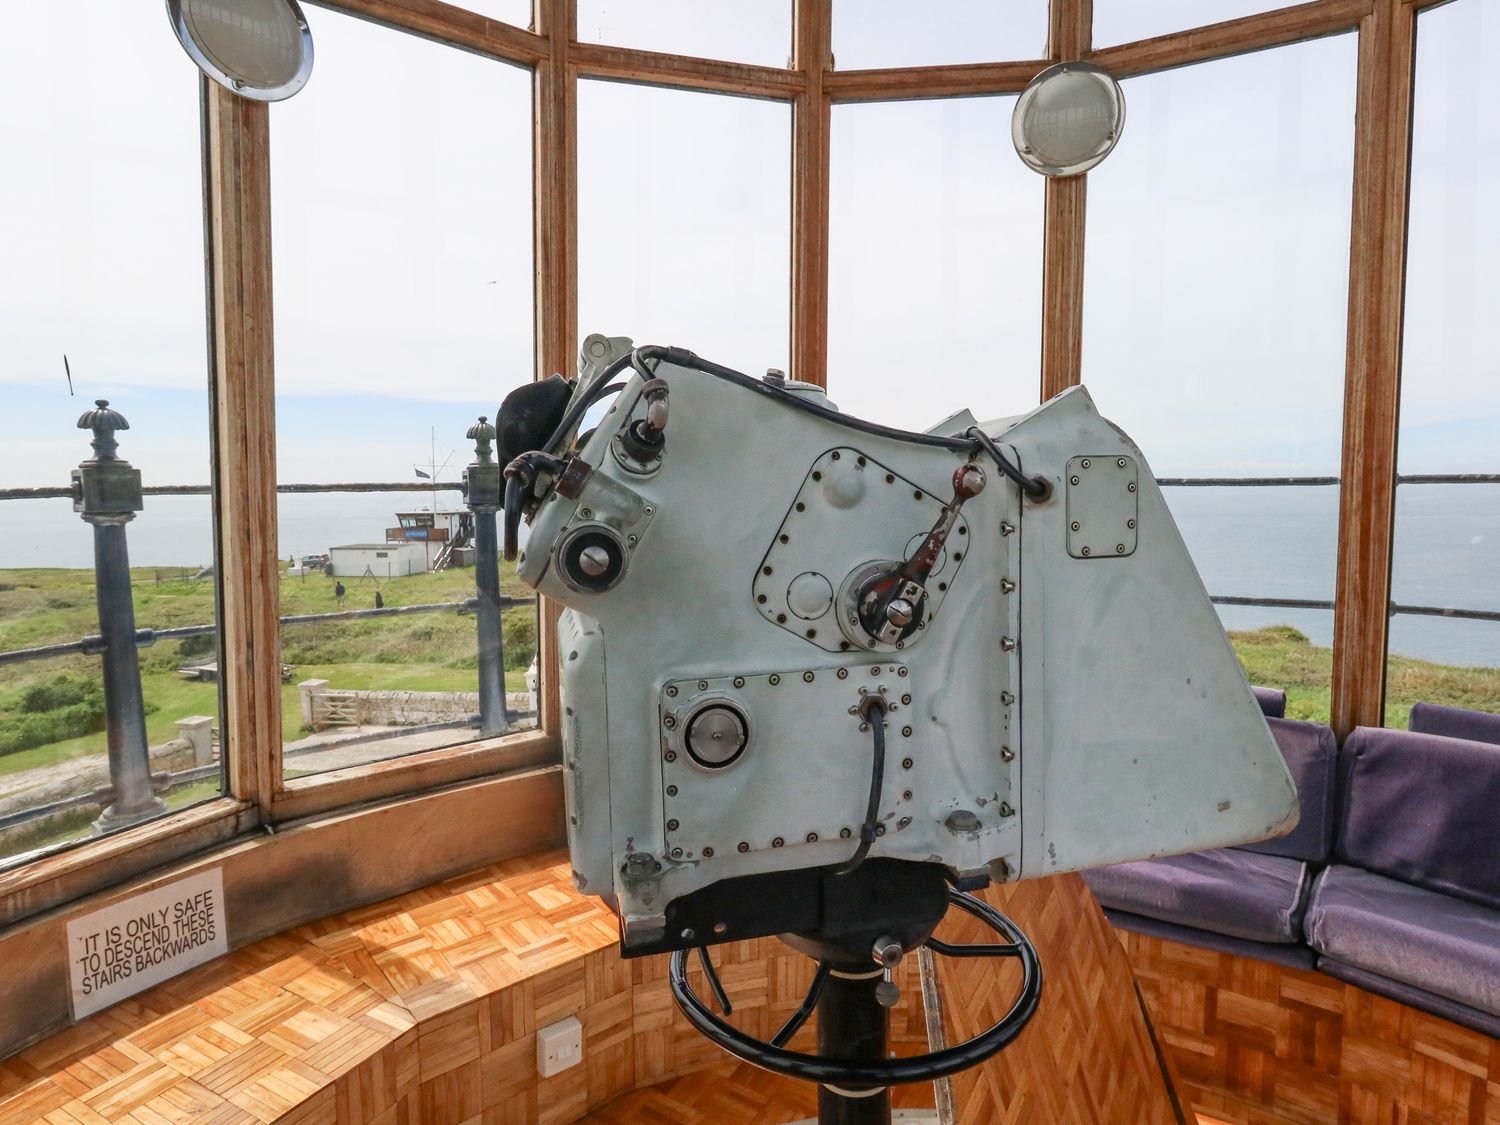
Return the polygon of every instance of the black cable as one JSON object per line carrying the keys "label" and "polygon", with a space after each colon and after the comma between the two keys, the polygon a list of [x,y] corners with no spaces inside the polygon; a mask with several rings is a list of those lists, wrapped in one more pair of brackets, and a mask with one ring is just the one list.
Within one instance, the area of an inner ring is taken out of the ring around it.
{"label": "black cable", "polygon": [[966,431],[966,435],[985,450],[996,463],[998,467],[1020,487],[1024,494],[1033,500],[1038,501],[1045,499],[1052,491],[1051,483],[1043,476],[1029,477],[1017,466],[1008,460],[993,439],[977,426],[973,426]]}
{"label": "black cable", "polygon": [[[655,377],[655,370],[646,366],[646,360],[653,357],[645,353],[653,348],[648,345],[646,349],[638,348],[634,349],[629,357],[630,366],[644,380],[649,381]],[[665,349],[670,352],[675,349]],[[688,355],[693,355],[689,351]]]}
{"label": "black cable", "polygon": [[502,553],[506,561],[515,561],[518,554],[519,527],[522,514],[522,484],[520,478],[513,475],[505,479],[502,507],[503,517],[503,530]]}
{"label": "black cable", "polygon": [[[646,345],[635,350],[641,361],[656,359],[702,372],[726,380],[837,425],[867,434],[967,453],[975,452],[975,444],[972,440],[911,432],[866,421],[818,404],[727,367],[701,358],[685,348]],[[632,361],[637,371],[643,370]]]}
{"label": "black cable", "polygon": [[519,527],[525,501],[536,478],[538,465],[558,476],[567,465],[563,460],[541,451],[531,451],[516,457],[502,470],[505,482],[502,506],[504,516],[502,552],[505,561],[514,561],[518,553]]}
{"label": "black cable", "polygon": [[559,423],[542,447],[543,452],[554,452],[558,444],[578,423],[589,407],[606,393],[623,388],[623,384],[609,384],[609,380],[630,364],[631,356],[627,355],[618,358],[607,366],[597,377],[591,386],[579,389]]}
{"label": "black cable", "polygon": [[850,874],[862,864],[875,840],[880,834],[878,820],[884,780],[886,750],[885,739],[885,723],[886,705],[884,699],[878,696],[867,696],[861,710],[871,728],[873,739],[873,761],[870,792],[864,821],[860,829],[860,842],[850,859],[831,874],[838,876]]}

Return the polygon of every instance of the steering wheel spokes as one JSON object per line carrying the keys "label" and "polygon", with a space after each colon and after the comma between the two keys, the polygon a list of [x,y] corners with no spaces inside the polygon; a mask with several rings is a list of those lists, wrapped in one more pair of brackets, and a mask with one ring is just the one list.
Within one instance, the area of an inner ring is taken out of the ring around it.
{"label": "steering wheel spokes", "polygon": [[[1010,919],[980,899],[950,888],[948,903],[981,921],[1006,940],[999,944],[953,944],[930,937],[923,944],[934,952],[947,957],[1014,957],[1021,962],[1022,978],[1018,996],[1004,1016],[987,1030],[959,1044],[916,1056],[860,1060],[839,1059],[789,1050],[784,1046],[811,1016],[834,968],[828,960],[820,961],[807,996],[781,1029],[767,1042],[740,1031],[708,1008],[692,989],[687,976],[687,950],[673,952],[668,981],[679,1008],[698,1031],[735,1057],[780,1075],[847,1089],[879,1087],[936,1080],[979,1064],[1000,1051],[1019,1035],[1039,1007],[1043,973],[1033,944]],[[704,951],[700,951],[711,988],[719,983]],[[727,1001],[720,988],[713,987],[722,1008],[727,1010]]]}

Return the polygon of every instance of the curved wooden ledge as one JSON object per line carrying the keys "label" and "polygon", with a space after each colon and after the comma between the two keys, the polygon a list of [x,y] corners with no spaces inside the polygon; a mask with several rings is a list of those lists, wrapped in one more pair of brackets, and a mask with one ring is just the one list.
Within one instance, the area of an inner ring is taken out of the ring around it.
{"label": "curved wooden ledge", "polygon": [[[247,1125],[258,1122],[495,1125],[574,1122],[634,1089],[707,1069],[729,1075],[726,1058],[679,1017],[666,984],[664,956],[625,962],[617,955],[615,920],[602,906],[572,890],[566,854],[550,852],[505,862],[262,940],[102,1012],[0,1064],[0,1125],[100,1123]],[[986,895],[1025,926],[1040,950],[1047,978],[1042,1010],[1026,1033],[995,1061],[954,1080],[961,1122],[1012,1120],[1172,1122],[1181,1120],[1122,950],[1080,879],[1064,876],[993,889]],[[718,947],[714,956],[741,1026],[767,1037],[796,1008],[810,982],[813,964],[772,938]],[[955,1040],[982,1028],[1015,991],[1009,962],[942,961],[947,1034]],[[572,1014],[583,1023],[585,1063],[544,1081],[535,1075],[535,1030]],[[893,1013],[892,1046],[903,1054],[927,1049],[923,1014],[908,958],[901,1006]],[[782,1086],[774,1094],[803,1118],[814,1091]],[[942,932],[951,940],[972,940],[967,919],[953,918]],[[903,1090],[900,1104],[932,1104],[930,1087]],[[808,1049],[812,1030],[805,1028],[795,1045]]]}

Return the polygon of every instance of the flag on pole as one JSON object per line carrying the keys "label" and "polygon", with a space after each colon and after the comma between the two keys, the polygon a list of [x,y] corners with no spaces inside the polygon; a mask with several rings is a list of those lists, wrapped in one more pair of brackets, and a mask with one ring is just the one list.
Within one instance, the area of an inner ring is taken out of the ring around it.
{"label": "flag on pole", "polygon": [[430,475],[420,469],[414,469],[415,473],[417,477],[425,479],[432,479]]}

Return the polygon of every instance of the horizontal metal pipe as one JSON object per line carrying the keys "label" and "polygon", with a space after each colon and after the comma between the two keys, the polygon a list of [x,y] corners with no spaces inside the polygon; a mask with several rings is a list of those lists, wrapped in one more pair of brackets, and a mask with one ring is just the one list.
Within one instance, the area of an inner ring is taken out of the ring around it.
{"label": "horizontal metal pipe", "polygon": [[[407,492],[462,491],[461,482],[432,481],[428,482],[353,482],[326,484],[291,483],[277,485],[277,492],[285,494]],[[0,500],[74,498],[73,489],[68,486],[42,486],[0,488]],[[142,492],[144,496],[197,495],[211,495],[211,486],[206,485],[160,485],[143,487]]]}
{"label": "horizontal metal pipe", "polygon": [[70,642],[0,653],[0,666],[87,652],[86,644],[92,638],[86,638],[78,641]]}
{"label": "horizontal metal pipe", "polygon": [[1276,487],[1299,486],[1330,486],[1339,484],[1340,478],[1336,476],[1308,476],[1304,477],[1191,477],[1157,478],[1158,487]]}
{"label": "horizontal metal pipe", "polygon": [[[282,625],[293,625],[355,619],[394,617],[443,611],[476,610],[478,599],[374,609],[336,611],[328,613],[284,616],[279,619]],[[103,651],[102,637],[90,634],[76,641],[0,653],[0,666],[75,654],[95,655]],[[160,629],[138,629],[135,634],[137,647],[148,647],[158,640],[177,639],[215,633],[218,627],[213,623]],[[502,596],[497,600],[501,609],[535,605],[535,597]]]}
{"label": "horizontal metal pipe", "polygon": [[[297,483],[277,485],[277,493],[286,494],[463,491],[461,482],[352,482],[325,484]],[[1338,476],[1285,476],[1281,477],[1180,477],[1156,478],[1159,487],[1262,487],[1335,486],[1341,482]],[[1396,484],[1500,484],[1500,473],[1464,473],[1460,474],[1405,474],[1396,476]],[[29,499],[72,499],[72,489],[64,486],[0,488],[0,500]],[[143,494],[149,496],[186,495],[209,495],[212,489],[207,485],[159,485],[143,487]]]}
{"label": "horizontal metal pipe", "polygon": [[1396,479],[1398,484],[1500,484],[1500,474],[1490,473],[1474,473],[1470,474],[1414,474],[1398,475]]}
{"label": "horizontal metal pipe", "polygon": [[[478,598],[472,598],[461,601],[363,610],[343,611],[319,614],[286,616],[279,618],[282,625],[314,623],[349,619],[391,617],[449,610],[475,610],[478,605]],[[502,596],[497,600],[501,610],[524,605],[535,605],[535,597],[525,598]]]}
{"label": "horizontal metal pipe", "polygon": [[1418,606],[1408,606],[1392,603],[1390,610],[1392,615],[1408,615],[1431,616],[1473,620],[1500,621],[1500,611]]}
{"label": "horizontal metal pipe", "polygon": [[[1389,610],[1391,615],[1414,615],[1500,622],[1500,611],[1411,605],[1391,603]],[[1214,604],[1228,605],[1316,610],[1331,610],[1335,608],[1333,601],[1320,600],[1265,598],[1214,595],[1210,599]]]}
{"label": "horizontal metal pipe", "polygon": [[1211,595],[1210,599],[1214,604],[1279,608],[1322,610],[1331,610],[1335,607],[1332,601],[1318,600],[1225,596]]}

